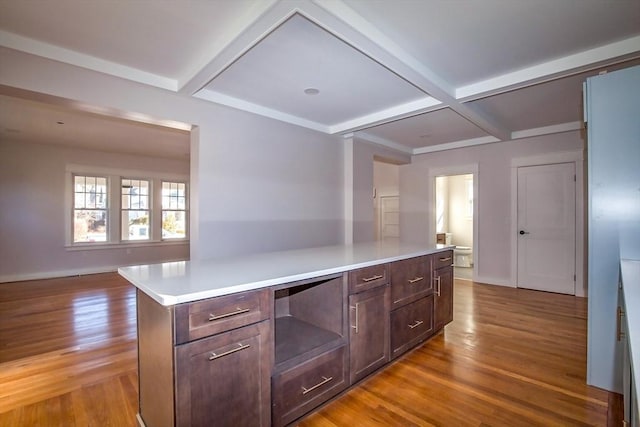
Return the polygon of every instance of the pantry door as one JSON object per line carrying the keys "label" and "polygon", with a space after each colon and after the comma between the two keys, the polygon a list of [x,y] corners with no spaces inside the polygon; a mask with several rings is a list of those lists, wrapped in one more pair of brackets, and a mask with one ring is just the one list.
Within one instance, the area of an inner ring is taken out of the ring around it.
{"label": "pantry door", "polygon": [[575,163],[560,163],[547,165],[519,167],[517,175],[517,270],[517,287],[575,295],[575,215],[576,209],[575,184]]}

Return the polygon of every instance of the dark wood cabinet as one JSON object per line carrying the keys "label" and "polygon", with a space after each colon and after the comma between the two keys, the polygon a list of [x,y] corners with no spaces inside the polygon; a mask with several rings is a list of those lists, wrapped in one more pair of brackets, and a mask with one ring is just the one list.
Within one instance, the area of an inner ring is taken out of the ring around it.
{"label": "dark wood cabinet", "polygon": [[176,347],[176,426],[195,426],[269,426],[271,421],[269,408],[271,403],[270,394],[269,344],[270,338],[268,320],[256,324],[247,326]]}
{"label": "dark wood cabinet", "polygon": [[268,288],[166,307],[159,304],[142,292],[137,292],[140,418],[146,427],[175,426],[253,426],[266,427],[271,424],[271,368],[273,361],[273,340],[271,330],[270,294]]}
{"label": "dark wood cabinet", "polygon": [[434,329],[437,331],[441,329],[447,324],[453,320],[453,288],[454,282],[452,260],[452,253],[443,253],[432,256],[434,268],[433,270],[434,292]]}
{"label": "dark wood cabinet", "polygon": [[175,426],[283,426],[291,424],[336,395],[434,334],[452,319],[453,283],[452,250],[369,266],[354,270],[170,306],[163,306],[139,290],[137,294],[138,328],[139,423],[148,427]]}
{"label": "dark wood cabinet", "polygon": [[273,290],[274,296],[275,363],[272,375],[272,393],[273,397],[272,420],[274,427],[287,425],[348,387],[348,368],[347,289],[347,274],[336,274],[278,286]]}
{"label": "dark wood cabinet", "polygon": [[389,361],[389,300],[390,292],[388,283],[375,288],[349,296],[350,324],[350,380],[352,384],[378,369]]}
{"label": "dark wood cabinet", "polygon": [[413,347],[433,334],[434,330],[433,317],[433,313],[434,295],[429,295],[395,310],[391,314],[391,358],[395,358]]}
{"label": "dark wood cabinet", "polygon": [[433,292],[433,286],[430,274],[430,262],[428,256],[420,256],[392,263],[390,267],[391,285],[391,308],[394,309],[421,298]]}

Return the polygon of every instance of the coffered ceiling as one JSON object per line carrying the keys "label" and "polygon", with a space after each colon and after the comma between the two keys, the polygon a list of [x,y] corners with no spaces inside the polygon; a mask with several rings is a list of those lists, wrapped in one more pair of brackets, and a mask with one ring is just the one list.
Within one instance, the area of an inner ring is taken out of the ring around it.
{"label": "coffered ceiling", "polygon": [[[579,129],[581,116],[581,84],[587,76],[640,63],[640,0],[486,0],[482,1],[408,0],[139,0],[134,2],[99,0],[58,0],[54,2],[0,0],[0,45],[251,112],[331,134],[354,135],[413,154]],[[12,124],[3,120],[4,134]]]}

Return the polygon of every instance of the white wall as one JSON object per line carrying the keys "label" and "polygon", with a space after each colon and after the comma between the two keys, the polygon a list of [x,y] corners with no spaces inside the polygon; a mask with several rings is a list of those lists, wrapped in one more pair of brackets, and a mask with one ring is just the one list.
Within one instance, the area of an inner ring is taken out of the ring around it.
{"label": "white wall", "polygon": [[81,250],[65,248],[66,232],[65,224],[71,221],[69,210],[65,208],[66,165],[70,164],[186,175],[189,169],[188,161],[156,158],[83,150],[43,144],[31,144],[2,140],[0,144],[0,193],[2,197],[2,207],[0,211],[0,228],[2,235],[0,242],[0,282],[113,270],[124,265],[189,259],[188,243],[139,247]]}
{"label": "white wall", "polygon": [[353,144],[353,161],[352,165],[353,177],[353,243],[375,241],[375,222],[373,197],[374,179],[374,158],[382,158],[398,164],[408,163],[410,160],[410,156],[358,139],[354,139]]}
{"label": "white wall", "polygon": [[342,139],[195,99],[189,96],[151,87],[0,47],[0,84],[84,102],[91,105],[146,114],[158,119],[169,119],[197,125],[197,129],[192,133],[191,164],[192,210],[191,259],[196,259],[244,253],[343,243],[344,213],[343,152]]}
{"label": "white wall", "polygon": [[585,146],[578,131],[565,133],[457,149],[414,156],[412,164],[400,166],[401,218],[401,239],[417,242],[432,242],[436,237],[431,235],[429,224],[434,223],[435,207],[433,201],[433,184],[429,182],[430,170],[467,165],[478,165],[477,182],[478,240],[476,244],[477,250],[474,255],[477,271],[477,280],[481,282],[512,286],[511,273],[511,256],[514,251],[511,240],[511,159],[550,153],[580,150]]}

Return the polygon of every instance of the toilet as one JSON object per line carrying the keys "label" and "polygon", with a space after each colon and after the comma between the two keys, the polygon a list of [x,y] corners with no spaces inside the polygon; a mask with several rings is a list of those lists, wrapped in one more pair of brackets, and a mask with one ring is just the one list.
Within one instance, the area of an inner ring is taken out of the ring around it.
{"label": "toilet", "polygon": [[[472,248],[467,246],[454,246],[454,266],[459,267],[473,267]],[[452,233],[447,233],[445,238],[446,244],[451,245],[452,237]]]}

